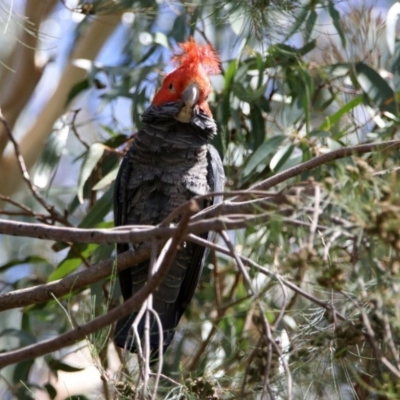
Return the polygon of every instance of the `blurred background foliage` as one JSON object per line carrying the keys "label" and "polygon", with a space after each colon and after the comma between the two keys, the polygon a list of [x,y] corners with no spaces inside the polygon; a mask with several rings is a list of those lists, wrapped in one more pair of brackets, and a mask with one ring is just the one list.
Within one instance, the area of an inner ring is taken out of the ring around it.
{"label": "blurred background foliage", "polygon": [[[400,49],[394,32],[398,10],[394,1],[379,2],[318,0],[302,1],[233,0],[227,1],[140,1],[124,0],[60,1],[1,1],[2,47],[0,51],[0,106],[18,140],[35,186],[58,214],[43,208],[22,184],[13,150],[2,127],[0,131],[0,172],[1,218],[87,228],[112,228],[112,192],[119,161],[141,123],[139,119],[166,73],[171,70],[170,57],[177,44],[192,35],[199,41],[213,43],[222,60],[222,74],[212,78],[214,92],[209,101],[219,132],[214,144],[223,158],[227,177],[226,191],[240,190],[317,156],[345,147],[398,138],[399,115]],[[267,224],[250,224],[246,228],[228,233],[237,253],[251,260],[249,272],[255,296],[250,296],[241,272],[230,257],[212,254],[195,296],[164,359],[163,374],[155,399],[398,399],[400,395],[400,260],[399,151],[388,151],[344,158],[321,166],[271,188],[270,193],[284,193],[290,201],[270,211]],[[0,392],[3,399],[121,399],[142,398],[135,355],[125,360],[109,339],[110,332],[105,330],[72,347],[41,358],[12,365],[0,372]],[[0,321],[0,350],[5,351],[58,335],[103,313],[120,302],[119,287],[112,278],[52,302],[4,312]],[[114,246],[73,244],[1,236],[1,293],[59,279],[113,255]],[[325,301],[346,317],[344,321],[320,305]],[[287,289],[281,279],[292,282],[309,296]]]}

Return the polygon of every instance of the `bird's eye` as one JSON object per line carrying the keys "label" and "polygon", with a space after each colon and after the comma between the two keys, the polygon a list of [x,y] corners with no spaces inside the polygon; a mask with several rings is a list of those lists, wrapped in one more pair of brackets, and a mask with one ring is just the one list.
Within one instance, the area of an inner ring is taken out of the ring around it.
{"label": "bird's eye", "polygon": [[169,90],[173,90],[174,88],[174,87],[173,83],[170,83],[169,86]]}

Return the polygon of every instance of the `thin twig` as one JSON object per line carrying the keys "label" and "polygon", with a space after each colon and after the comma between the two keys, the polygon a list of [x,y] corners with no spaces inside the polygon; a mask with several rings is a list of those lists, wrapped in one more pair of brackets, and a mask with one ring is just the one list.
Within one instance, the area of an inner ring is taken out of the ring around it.
{"label": "thin twig", "polygon": [[13,199],[8,196],[7,196],[0,194],[0,200],[8,203],[26,212],[26,214],[32,216],[36,216],[37,214],[30,208],[24,204],[20,203]]}
{"label": "thin twig", "polygon": [[71,226],[71,225],[65,216],[59,213],[52,205],[48,204],[40,194],[37,189],[35,185],[33,185],[24,160],[21,154],[18,142],[16,141],[14,137],[10,126],[0,110],[0,121],[3,125],[8,136],[14,148],[14,152],[17,159],[18,163],[23,179],[32,193],[34,197],[49,213],[53,219],[63,223],[64,225]]}
{"label": "thin twig", "polygon": [[[145,315],[144,336],[145,341],[144,346],[144,361],[143,365],[144,367],[142,372],[143,378],[143,384],[142,395],[145,399],[148,388],[148,382],[151,370],[150,367],[150,359],[151,355],[150,344],[150,315],[153,311],[156,315],[153,308],[153,294],[151,293],[148,297],[146,303]],[[152,238],[152,247],[149,267],[148,276],[148,280],[152,277],[156,271],[157,247],[157,242],[155,238]],[[165,245],[159,255],[159,259],[162,260],[164,259],[166,249],[170,244],[171,238]]]}
{"label": "thin twig", "polygon": [[81,110],[82,109],[79,109],[75,110],[71,110],[71,111],[73,114],[71,124],[71,128],[74,134],[80,143],[88,150],[90,147],[88,143],[86,143],[78,132],[76,126],[76,119],[78,114]]}
{"label": "thin twig", "polygon": [[263,321],[263,326],[267,344],[267,360],[265,368],[263,391],[261,395],[262,398],[266,398],[266,392],[268,392],[271,399],[275,399],[272,389],[269,382],[269,376],[271,367],[273,348],[280,357],[288,379],[288,400],[291,400],[291,376],[290,371],[285,361],[282,356],[281,350],[273,338],[270,325],[266,318],[264,309],[259,298],[256,297],[256,292],[253,286],[249,275],[243,264],[242,259],[237,253],[229,237],[225,231],[221,231],[220,234],[228,248],[230,255],[235,261],[243,277],[247,289],[252,296],[254,296],[260,311],[261,320]]}
{"label": "thin twig", "polygon": [[398,371],[400,371],[400,359],[398,351],[393,336],[390,323],[389,318],[386,312],[384,312],[382,318],[384,323],[384,327],[386,335],[385,337],[392,354],[393,357],[396,362],[396,366]]}
{"label": "thin twig", "polygon": [[[305,291],[291,282],[285,279],[280,275],[277,274],[270,271],[266,268],[258,264],[251,259],[242,255],[239,255],[240,258],[245,265],[252,268],[256,269],[265,275],[273,279],[277,279],[276,276],[279,276],[279,280],[289,289],[293,290],[293,291],[306,299],[331,312],[335,314],[337,318],[344,321],[348,321],[352,326],[353,324],[346,316],[342,314],[338,311],[329,303],[319,299],[316,297]],[[204,246],[226,255],[231,255],[230,250],[196,236],[192,234],[188,235],[188,239],[194,243]]]}
{"label": "thin twig", "polygon": [[256,292],[252,284],[251,279],[248,273],[243,264],[241,259],[237,254],[233,245],[226,231],[221,231],[220,234],[223,239],[229,250],[230,255],[235,261],[243,277],[245,285],[250,295],[255,296]]}
{"label": "thin twig", "polygon": [[[157,372],[155,376],[155,380],[153,389],[152,400],[156,400],[158,388],[162,370],[163,364],[163,329],[162,325],[161,320],[157,312],[152,308],[151,310],[150,310],[153,315],[153,316],[156,321],[160,334],[158,358],[158,363]],[[151,370],[149,370],[149,377],[151,374]]]}
{"label": "thin twig", "polygon": [[315,234],[317,230],[319,214],[320,214],[321,189],[319,185],[315,185],[314,208],[310,230],[310,235],[309,240],[308,247],[310,251],[313,250],[313,246],[315,238]]}

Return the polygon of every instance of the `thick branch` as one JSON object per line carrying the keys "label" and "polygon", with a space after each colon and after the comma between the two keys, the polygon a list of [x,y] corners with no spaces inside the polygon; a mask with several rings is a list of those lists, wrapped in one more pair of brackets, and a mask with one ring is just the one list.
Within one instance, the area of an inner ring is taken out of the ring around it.
{"label": "thick branch", "polygon": [[[318,156],[308,161],[288,169],[252,186],[248,189],[249,191],[260,190],[267,190],[287,180],[297,176],[307,171],[311,170],[335,160],[351,156],[356,156],[371,152],[375,152],[392,151],[400,148],[400,140],[391,140],[383,142],[366,144],[343,148]],[[237,201],[241,199],[241,197],[237,196],[230,201]]]}
{"label": "thick branch", "polygon": [[113,272],[120,271],[148,259],[150,254],[150,245],[147,244],[134,251],[128,251],[110,259],[102,261],[93,266],[89,269],[70,275],[60,280],[32,287],[17,290],[0,295],[0,311],[27,306],[29,305],[43,303],[55,298],[59,298],[70,293],[81,289],[93,283],[109,277]]}
{"label": "thick branch", "polygon": [[[146,241],[152,238],[168,238],[178,228],[174,227],[160,227],[146,226],[139,228],[136,226],[126,226],[116,229],[89,229],[62,227],[36,223],[30,223],[11,221],[0,219],[0,234],[5,234],[9,235],[67,242],[94,243],[102,244],[123,243],[138,243]],[[237,213],[207,220],[192,221],[189,225],[189,232],[199,234],[212,230],[231,229],[237,229],[246,227],[250,223],[261,223],[268,220],[270,213],[255,215],[242,213],[241,208],[248,211],[249,206],[253,208],[253,213],[256,209],[254,206],[255,202],[253,201],[248,204],[237,205],[236,209]],[[260,200],[257,203],[261,210],[261,206],[268,207],[276,211],[276,207],[265,201]],[[229,207],[226,211],[232,211],[235,207]]]}
{"label": "thick branch", "polygon": [[190,202],[185,213],[178,225],[178,229],[174,233],[172,240],[168,242],[169,245],[162,261],[157,271],[144,287],[123,304],[110,311],[105,315],[97,318],[88,323],[60,336],[32,345],[16,350],[0,354],[0,368],[26,360],[35,358],[73,344],[90,334],[99,330],[111,324],[115,321],[129,314],[134,310],[138,310],[149,295],[155,291],[161,281],[165,276],[176,254],[178,247],[186,235],[186,229],[190,216],[195,213],[198,209],[195,202]]}

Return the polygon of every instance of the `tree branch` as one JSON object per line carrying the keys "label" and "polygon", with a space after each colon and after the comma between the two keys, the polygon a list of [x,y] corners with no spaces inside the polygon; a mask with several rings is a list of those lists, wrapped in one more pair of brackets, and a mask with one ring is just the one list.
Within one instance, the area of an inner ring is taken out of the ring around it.
{"label": "tree branch", "polygon": [[[391,151],[400,148],[400,140],[391,140],[386,142],[365,144],[343,148],[318,156],[308,161],[288,169],[252,186],[248,189],[249,191],[256,190],[267,190],[287,180],[297,176],[304,172],[308,171],[338,159],[344,158],[346,157],[360,155],[371,152],[386,151]],[[240,196],[231,199],[232,202],[240,200]]]}
{"label": "tree branch", "polygon": [[129,250],[117,256],[100,262],[90,268],[83,271],[72,274],[60,280],[27,288],[21,289],[6,293],[0,295],[0,311],[4,311],[9,309],[23,307],[34,304],[43,303],[53,299],[55,297],[59,298],[70,293],[81,289],[93,283],[110,276],[115,271],[120,271],[148,259],[150,252],[150,244],[144,244],[134,251]]}
{"label": "tree branch", "polygon": [[[140,228],[136,226],[124,226],[123,229],[88,229],[63,227],[41,224],[27,223],[0,219],[0,233],[9,235],[67,242],[94,243],[102,244],[123,243],[129,242],[136,243],[146,241],[153,237],[160,238],[170,237],[177,227],[159,227],[147,226]],[[191,233],[200,234],[210,230],[233,229],[245,228],[250,223],[263,223],[269,219],[270,212],[254,216],[247,214],[240,214],[223,216],[203,221],[194,221],[189,224],[189,229]]]}
{"label": "tree branch", "polygon": [[133,311],[139,309],[148,296],[155,291],[161,281],[165,276],[175,256],[180,243],[184,240],[188,223],[191,215],[198,211],[198,207],[194,201],[188,203],[187,209],[180,222],[171,240],[157,271],[144,287],[121,305],[115,308],[104,315],[95,319],[90,322],[64,334],[48,340],[16,350],[0,354],[0,368],[26,360],[35,358],[73,344],[77,341],[82,339],[86,336],[103,328],[111,324],[115,321],[127,315]]}

